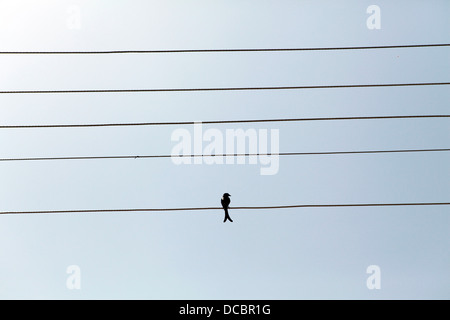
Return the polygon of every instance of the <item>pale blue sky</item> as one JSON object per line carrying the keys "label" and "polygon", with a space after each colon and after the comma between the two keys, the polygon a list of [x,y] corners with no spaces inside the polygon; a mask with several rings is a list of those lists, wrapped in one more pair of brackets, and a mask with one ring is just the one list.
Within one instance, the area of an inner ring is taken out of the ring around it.
{"label": "pale blue sky", "polygon": [[[223,223],[223,211],[211,212],[0,215],[0,298],[106,299],[110,298],[165,299],[385,299],[450,298],[449,207],[347,208],[229,211],[235,223]],[[0,1],[0,51],[137,50],[290,47],[323,47],[450,43],[450,1],[46,1]],[[0,162],[0,211],[219,206],[222,193],[230,192],[233,206],[255,206],[287,204],[422,202],[448,202],[450,198],[450,152],[393,154],[281,157],[278,175],[260,176],[259,165],[175,165],[168,159],[17,162]],[[342,51],[189,54],[0,56],[0,90],[39,90],[311,85],[450,81],[450,47],[431,48]],[[428,114],[449,114],[450,91],[448,86],[269,91],[29,95],[0,95],[0,125],[25,124],[187,121],[201,120]],[[280,152],[448,148],[450,135],[448,119],[320,122],[219,125],[204,128],[280,129]],[[0,131],[0,158],[60,156],[169,154],[174,144],[169,138],[175,127],[77,128]],[[81,268],[81,290],[66,289],[66,267],[75,264]],[[381,30],[368,30],[366,8],[374,3],[381,8]],[[366,268],[373,264],[381,267],[381,290],[368,290]],[[81,9],[80,29],[68,29],[71,6]]]}

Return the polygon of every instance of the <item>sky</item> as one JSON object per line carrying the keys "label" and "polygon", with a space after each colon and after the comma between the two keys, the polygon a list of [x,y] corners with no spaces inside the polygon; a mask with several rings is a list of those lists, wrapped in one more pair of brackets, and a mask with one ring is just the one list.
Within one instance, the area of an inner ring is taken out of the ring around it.
{"label": "sky", "polygon": [[[450,152],[420,153],[280,156],[277,173],[261,176],[261,164],[175,164],[171,158],[0,162],[0,211],[21,211],[142,208],[219,207],[222,193],[231,193],[230,214],[234,222],[223,223],[223,210],[167,212],[34,214],[0,215],[0,299],[450,299],[450,219],[448,206],[311,208],[240,210],[231,207],[312,204],[442,202],[450,201]],[[339,47],[450,43],[450,2],[446,1],[180,1],[42,1],[0,0],[0,51],[68,51]],[[265,52],[80,55],[0,55],[0,91],[22,90],[132,89],[285,86],[438,82],[450,82],[450,47],[364,50]],[[438,114],[449,114],[450,96],[449,85],[416,87],[348,88],[291,90],[53,94],[0,94],[0,125],[119,123]],[[214,129],[222,134],[231,129],[279,131],[279,152],[305,152],[449,148],[449,120],[445,118],[407,119],[219,124],[203,125],[203,130]],[[84,128],[0,129],[0,158],[171,154],[176,143],[170,139],[176,129],[185,129],[194,134],[192,125]],[[380,29],[369,29],[367,8],[375,4],[380,9]],[[381,287],[370,289],[367,282],[375,275]],[[379,274],[366,273],[368,266],[379,266]]]}

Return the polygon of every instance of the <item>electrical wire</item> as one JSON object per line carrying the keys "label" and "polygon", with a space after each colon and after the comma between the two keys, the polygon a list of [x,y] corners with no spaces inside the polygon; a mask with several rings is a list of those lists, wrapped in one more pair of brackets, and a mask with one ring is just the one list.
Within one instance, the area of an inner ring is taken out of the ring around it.
{"label": "electrical wire", "polygon": [[298,48],[257,48],[213,49],[180,49],[158,50],[115,50],[93,51],[6,51],[0,52],[0,54],[7,55],[64,55],[107,54],[148,54],[171,53],[220,53],[243,52],[272,52],[295,51],[324,51],[347,50],[366,50],[379,49],[412,48],[437,47],[443,47],[450,46],[450,44],[421,44],[399,45],[364,46],[332,47],[320,47]]}
{"label": "electrical wire", "polygon": [[56,157],[41,157],[7,158],[0,158],[0,162],[15,161],[39,161],[62,160],[84,160],[119,159],[135,159],[142,158],[140,159],[151,158],[183,158],[206,157],[239,157],[262,156],[294,156],[317,155],[333,155],[356,154],[370,154],[393,153],[407,153],[430,152],[441,152],[450,151],[450,148],[443,148],[439,149],[408,149],[386,150],[376,150],[354,151],[342,151],[320,152],[292,152],[270,153],[241,153],[219,154],[198,154],[176,155],[171,155],[167,154],[161,155],[128,155],[106,156],[78,156]]}
{"label": "electrical wire", "polygon": [[321,85],[299,86],[278,86],[256,87],[221,87],[199,88],[169,88],[137,89],[79,89],[57,90],[12,90],[0,91],[0,94],[64,94],[99,93],[133,93],[156,92],[197,92],[220,91],[244,91],[267,90],[289,90],[312,89],[326,89],[349,88],[364,88],[387,87],[433,86],[450,85],[450,82],[431,82],[429,83],[395,83],[373,84],[355,84],[333,85]]}
{"label": "electrical wire", "polygon": [[355,120],[369,120],[392,119],[406,119],[429,118],[450,118],[450,115],[445,115],[442,114],[438,115],[410,115],[388,116],[365,116],[343,117],[327,117],[305,118],[295,118],[273,119],[261,119],[239,120],[228,120],[186,121],[164,122],[152,122],[130,123],[106,123],[84,124],[45,124],[39,125],[35,124],[27,125],[0,125],[0,129],[20,129],[43,128],[68,128],[91,127],[107,127],[130,126],[154,126],[177,125],[192,125],[197,123],[206,124],[221,124],[244,123],[284,122],[292,122],[315,121]]}
{"label": "electrical wire", "polygon": [[[277,209],[302,208],[326,208],[337,207],[335,208],[344,207],[387,207],[410,206],[445,206],[450,205],[450,202],[421,202],[419,203],[367,203],[345,204],[305,204],[287,205],[265,206],[249,206],[229,207],[230,210],[254,210]],[[30,211],[0,211],[0,214],[52,214],[75,213],[104,213],[108,212],[112,213],[116,212],[156,212],[179,211],[194,211],[217,210],[223,210],[222,207],[181,207],[179,208],[144,208],[122,209],[91,209],[69,210],[52,210]]]}

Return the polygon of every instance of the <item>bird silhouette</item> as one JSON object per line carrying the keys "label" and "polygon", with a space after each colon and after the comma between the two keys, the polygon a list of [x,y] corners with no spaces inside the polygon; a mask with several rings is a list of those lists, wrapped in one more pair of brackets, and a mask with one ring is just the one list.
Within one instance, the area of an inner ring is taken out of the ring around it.
{"label": "bird silhouette", "polygon": [[223,208],[225,212],[225,218],[223,222],[225,223],[228,219],[230,222],[234,222],[233,221],[230,217],[228,213],[228,208],[231,201],[229,197],[231,196],[230,194],[226,193],[224,193],[221,199],[221,203]]}

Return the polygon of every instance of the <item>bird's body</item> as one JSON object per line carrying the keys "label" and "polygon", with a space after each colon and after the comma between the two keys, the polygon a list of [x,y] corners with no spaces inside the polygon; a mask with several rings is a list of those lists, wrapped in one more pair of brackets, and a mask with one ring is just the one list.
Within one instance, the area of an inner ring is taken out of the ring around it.
{"label": "bird's body", "polygon": [[226,193],[224,193],[222,198],[221,199],[221,203],[223,208],[225,212],[225,217],[224,221],[225,223],[228,219],[230,222],[234,222],[233,221],[230,217],[228,213],[228,208],[231,201],[229,197],[231,196],[230,194]]}

